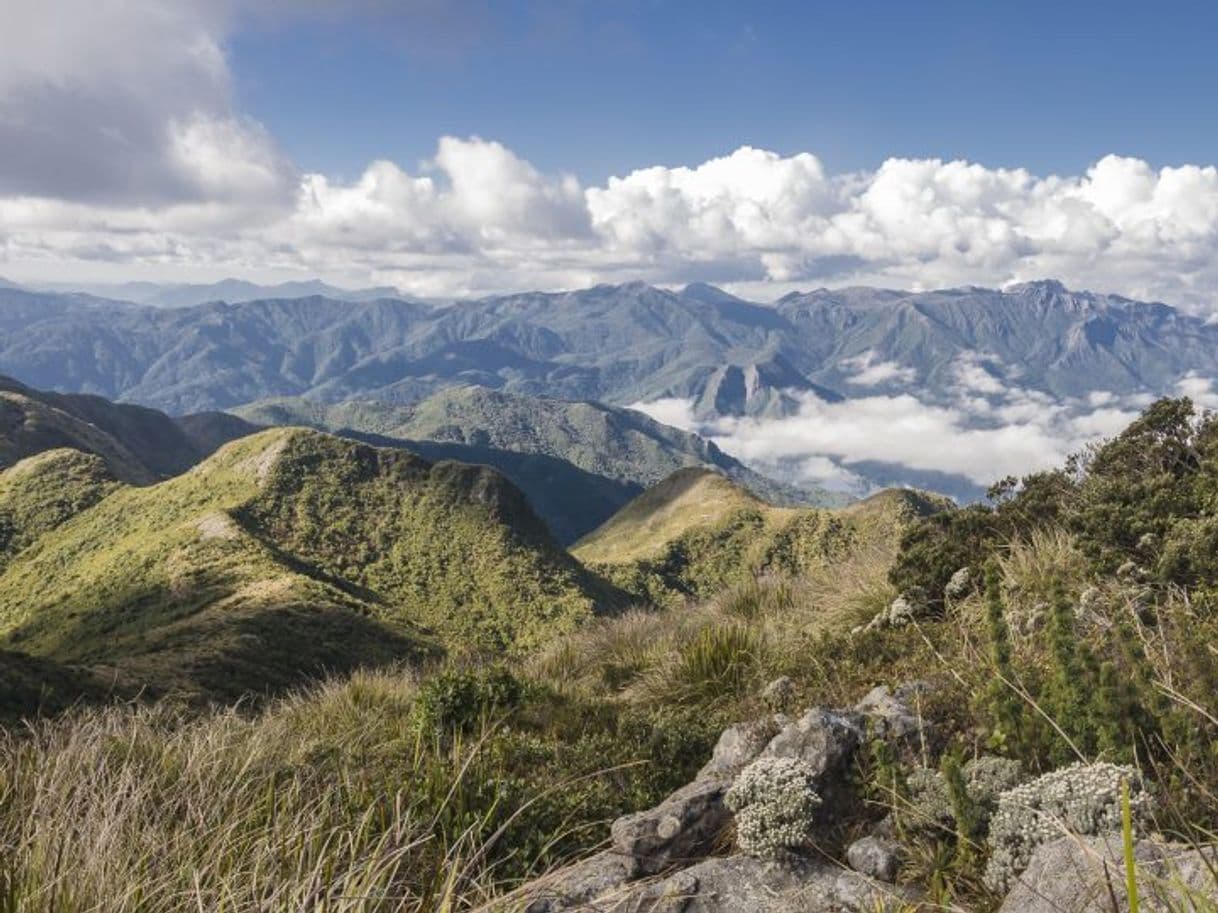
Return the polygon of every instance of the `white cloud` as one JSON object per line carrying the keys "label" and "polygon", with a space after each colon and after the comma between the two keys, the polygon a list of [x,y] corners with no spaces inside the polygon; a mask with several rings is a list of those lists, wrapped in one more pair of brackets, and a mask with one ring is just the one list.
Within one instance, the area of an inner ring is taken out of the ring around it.
{"label": "white cloud", "polygon": [[1002,394],[1007,388],[997,375],[998,360],[977,352],[964,351],[956,356],[952,364],[952,371],[959,390],[963,393],[976,393],[986,395]]}
{"label": "white cloud", "polygon": [[881,361],[872,349],[857,356],[841,360],[843,366],[856,372],[845,379],[848,384],[867,387],[872,387],[891,382],[907,385],[916,379],[917,373],[915,369],[902,366],[895,361]]}
{"label": "white cloud", "polygon": [[1212,410],[1218,410],[1218,391],[1215,387],[1214,379],[1202,377],[1193,372],[1189,372],[1186,376],[1177,382],[1176,387],[1179,394],[1191,398],[1195,404],[1202,408]]}
{"label": "white cloud", "polygon": [[1021,475],[1062,465],[1066,457],[1090,442],[1116,434],[1138,415],[1139,405],[1114,398],[1101,406],[1082,401],[1059,401],[1035,391],[1012,387],[996,392],[997,404],[965,395],[947,404],[931,404],[909,394],[868,396],[837,402],[826,402],[810,394],[791,392],[800,404],[795,414],[777,418],[721,417],[699,423],[689,402],[681,399],[666,399],[634,406],[657,419],[708,436],[729,454],[761,469],[788,476],[793,466],[800,479],[841,484],[860,464],[879,463],[922,472],[957,475],[983,487],[1007,475]]}
{"label": "white cloud", "polygon": [[[264,129],[235,110],[225,44],[239,8],[295,9],[276,0],[123,0],[119,2],[12,0],[0,42],[0,272],[59,279],[121,268],[129,278],[170,267],[250,275],[307,273],[343,282],[388,282],[423,294],[456,294],[537,287],[568,287],[629,278],[676,284],[693,278],[778,294],[795,286],[865,284],[920,288],[1056,277],[1072,286],[1161,299],[1207,314],[1218,312],[1218,168],[1202,163],[1155,169],[1139,159],[1106,156],[1079,175],[1038,176],[1026,170],[935,159],[889,159],[870,171],[833,175],[811,151],[785,156],[747,145],[699,164],[645,167],[589,187],[564,174],[545,174],[502,144],[476,137],[440,137],[433,159],[422,164],[375,161],[353,180],[297,172]],[[402,14],[424,28],[457,29],[469,17],[442,15],[446,5],[420,0]],[[860,368],[859,385],[903,378],[897,365]],[[329,5],[308,2],[303,9],[320,16]]]}
{"label": "white cloud", "polygon": [[55,0],[13,0],[5,6],[5,27],[0,32],[0,146],[5,152],[0,168],[0,194],[88,201],[98,206],[157,205],[242,198],[268,206],[289,198],[294,181],[292,169],[263,129],[233,110],[229,71],[222,46],[231,11],[228,0]]}
{"label": "white cloud", "polygon": [[[627,278],[676,283],[692,278],[752,282],[751,293],[803,284],[865,283],[916,288],[968,283],[995,285],[1032,277],[1057,276],[1070,285],[1161,299],[1206,313],[1218,306],[1218,180],[1212,167],[1151,170],[1137,161],[1107,158],[1078,179],[1035,178],[1025,173],[934,161],[889,161],[873,174],[827,176],[813,155],[783,157],[748,148],[695,168],[650,168],[597,187],[583,187],[572,176],[544,174],[499,143],[476,138],[442,137],[433,158],[412,170],[390,161],[374,161],[355,181],[341,182],[320,174],[302,175],[290,205],[280,207],[285,166],[257,124],[202,115],[168,120],[164,144],[155,151],[161,189],[176,188],[173,200],[100,204],[86,191],[58,202],[48,193],[0,194],[0,259],[57,264],[68,274],[102,258],[126,264],[134,274],[149,263],[213,264],[222,271],[277,268],[358,281],[388,281],[425,294],[457,294],[538,287],[568,287]],[[858,364],[857,386],[907,380],[900,365]],[[963,365],[962,382],[985,385],[983,365]]]}

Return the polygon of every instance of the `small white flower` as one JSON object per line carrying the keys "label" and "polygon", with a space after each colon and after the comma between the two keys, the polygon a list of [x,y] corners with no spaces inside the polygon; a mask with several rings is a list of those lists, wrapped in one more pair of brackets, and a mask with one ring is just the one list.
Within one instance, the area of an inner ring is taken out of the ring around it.
{"label": "small white flower", "polygon": [[1121,783],[1129,782],[1131,808],[1135,821],[1144,822],[1151,813],[1151,798],[1145,790],[1140,773],[1132,767],[1104,763],[1086,764],[1081,762],[1052,772],[1002,793],[990,825],[991,856],[984,875],[987,885],[998,893],[1007,891],[1011,881],[1025,869],[1035,850],[1044,843],[1067,834],[1090,836],[1121,829]]}
{"label": "small white flower", "polygon": [[807,763],[799,759],[763,757],[755,761],[743,770],[725,796],[725,804],[736,814],[737,842],[743,852],[762,858],[779,858],[802,844],[808,836],[814,812],[822,801],[814,790],[815,773]]}

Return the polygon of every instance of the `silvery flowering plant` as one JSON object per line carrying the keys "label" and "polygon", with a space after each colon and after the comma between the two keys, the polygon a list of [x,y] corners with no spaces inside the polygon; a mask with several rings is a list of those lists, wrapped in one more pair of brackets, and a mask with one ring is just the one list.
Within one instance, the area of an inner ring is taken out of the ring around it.
{"label": "silvery flowering plant", "polygon": [[762,858],[780,858],[807,840],[815,811],[822,802],[814,787],[816,774],[807,763],[799,759],[763,757],[757,760],[743,770],[725,796],[726,805],[735,813],[738,845],[743,852]]}

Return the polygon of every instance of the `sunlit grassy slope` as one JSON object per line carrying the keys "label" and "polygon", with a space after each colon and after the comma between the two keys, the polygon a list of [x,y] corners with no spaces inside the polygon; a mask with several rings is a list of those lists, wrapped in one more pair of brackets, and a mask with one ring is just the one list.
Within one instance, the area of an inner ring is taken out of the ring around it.
{"label": "sunlit grassy slope", "polygon": [[640,598],[664,602],[675,596],[708,597],[726,586],[738,585],[760,574],[802,574],[837,559],[862,536],[866,541],[885,537],[895,539],[903,525],[902,520],[941,508],[946,501],[911,491],[888,491],[844,509],[782,508],[772,506],[725,477],[711,470],[687,469],[676,472],[629,503],[611,519],[575,544],[571,553]]}
{"label": "sunlit grassy slope", "polygon": [[[11,648],[41,657],[116,671],[124,680],[218,697],[283,686],[307,674],[417,656],[443,645],[465,653],[522,648],[591,616],[616,596],[555,546],[518,491],[491,469],[447,463],[431,464],[406,452],[377,449],[303,429],[277,429],[236,441],[186,474],[149,488],[119,488],[43,535],[11,561],[0,577],[0,634]],[[11,472],[0,478],[0,505],[14,483]]]}

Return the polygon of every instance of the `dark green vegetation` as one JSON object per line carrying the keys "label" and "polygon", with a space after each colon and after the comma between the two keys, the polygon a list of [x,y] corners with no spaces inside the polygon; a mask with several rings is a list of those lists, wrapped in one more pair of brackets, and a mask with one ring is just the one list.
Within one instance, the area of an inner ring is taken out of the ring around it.
{"label": "dark green vegetation", "polygon": [[[910,371],[924,397],[950,399],[958,386],[956,360],[962,352],[988,353],[995,377],[1058,396],[1080,396],[1094,390],[1130,393],[1167,390],[1190,370],[1207,377],[1218,375],[1218,328],[1162,305],[1067,290],[1056,282],[1037,282],[998,291],[970,288],[915,293],[859,288],[792,294],[769,306],[754,304],[701,284],[674,293],[636,283],[555,294],[523,293],[433,307],[402,300],[343,301],[320,297],[252,301],[238,305],[206,304],[170,311],[0,288],[0,368],[37,386],[89,392],[181,413],[228,408],[271,397],[304,395],[332,403],[360,397],[411,403],[446,387],[477,384],[510,392],[626,404],[668,396],[692,398],[701,414],[774,414],[794,407],[789,391],[815,391],[827,399],[851,392],[859,356],[896,362]],[[867,389],[885,392],[903,387],[896,377]]]}
{"label": "dark green vegetation", "polygon": [[70,667],[17,652],[0,649],[0,725],[17,726],[32,717],[57,715],[73,707],[102,702],[108,699],[133,697],[133,693],[125,690],[114,681],[84,669]]}
{"label": "dark green vegetation", "polygon": [[772,503],[788,505],[831,504],[836,497],[818,488],[802,489],[776,482],[753,471],[699,436],[661,424],[633,410],[593,403],[520,396],[477,386],[442,391],[411,407],[379,402],[329,404],[303,399],[270,400],[233,410],[240,417],[260,425],[305,425],[386,445],[402,446],[431,460],[446,459],[490,465],[502,472],[517,485],[560,541],[569,543],[594,529],[646,488],[684,467],[714,468]]}
{"label": "dark green vegetation", "polygon": [[[554,544],[517,489],[491,469],[455,464],[432,464],[404,451],[379,450],[309,430],[272,430],[237,441],[189,472],[158,485],[99,491],[86,475],[61,510],[65,521],[35,537],[24,505],[46,502],[46,476],[24,464],[0,476],[0,496],[15,518],[13,542],[34,539],[0,573],[0,628],[9,648],[57,661],[113,670],[122,682],[224,698],[288,685],[305,675],[433,654],[441,644],[465,653],[524,649],[618,604],[621,596],[588,574]],[[70,472],[96,465],[58,453],[36,459],[53,464],[66,461]],[[45,526],[52,513],[33,518]]]}

